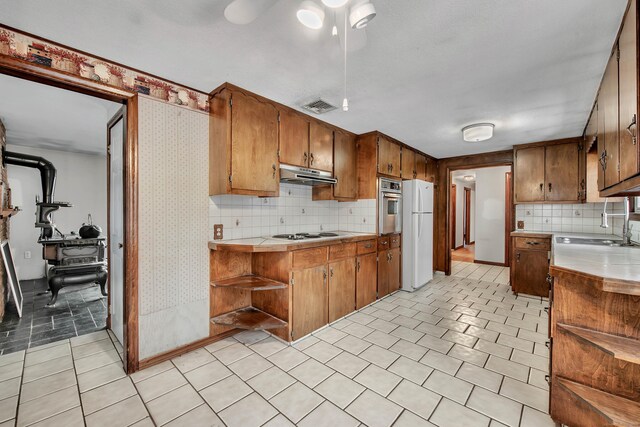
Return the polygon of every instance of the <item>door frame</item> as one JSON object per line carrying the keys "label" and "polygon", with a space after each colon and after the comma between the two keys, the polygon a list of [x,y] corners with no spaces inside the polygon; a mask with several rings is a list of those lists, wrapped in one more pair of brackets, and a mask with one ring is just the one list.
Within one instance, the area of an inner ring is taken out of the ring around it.
{"label": "door frame", "polygon": [[471,189],[468,187],[464,187],[464,213],[465,217],[464,220],[463,241],[463,245],[469,245],[475,242],[470,242],[471,215]]}
{"label": "door frame", "polygon": [[449,217],[451,226],[450,228],[451,250],[459,249],[456,246],[456,242],[457,220],[456,216],[457,214],[457,188],[456,184],[451,184],[450,193],[450,212]]}
{"label": "door frame", "polygon": [[513,229],[514,231],[513,222],[514,212],[513,195],[513,170],[505,173],[505,248],[505,266],[510,266],[511,256],[510,244],[511,240],[510,234]]}
{"label": "door frame", "polygon": [[[124,151],[124,254],[124,320],[125,324],[123,349],[124,353],[123,362],[125,371],[129,374],[139,370],[138,285],[138,98],[138,94],[90,80],[57,70],[6,55],[0,55],[0,73],[46,85],[60,88],[120,103],[126,106],[126,137]],[[79,52],[78,51],[41,37],[33,36],[41,40]]]}

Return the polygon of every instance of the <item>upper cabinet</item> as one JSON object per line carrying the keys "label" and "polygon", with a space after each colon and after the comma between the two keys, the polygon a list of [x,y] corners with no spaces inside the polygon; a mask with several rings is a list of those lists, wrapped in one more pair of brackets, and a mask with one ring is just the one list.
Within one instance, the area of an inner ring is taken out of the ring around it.
{"label": "upper cabinet", "polygon": [[332,172],[333,170],[333,129],[322,123],[312,119],[310,123],[309,142],[309,168]]}
{"label": "upper cabinet", "polygon": [[617,49],[614,49],[606,68],[598,100],[599,108],[599,114],[603,119],[603,128],[602,136],[598,141],[598,149],[601,154],[602,158],[604,182],[603,189],[619,183],[619,129],[618,64],[618,56]]}
{"label": "upper cabinet", "polygon": [[301,167],[309,167],[309,140],[310,122],[309,118],[304,115],[289,109],[284,109],[280,111],[280,135],[279,146],[280,162]]}
{"label": "upper cabinet", "polygon": [[419,180],[427,181],[426,165],[427,159],[423,154],[417,153],[416,152],[415,159],[415,163],[416,179],[421,179]]}
{"label": "upper cabinet", "polygon": [[417,178],[416,163],[416,153],[412,150],[407,147],[402,147],[401,152],[401,176],[403,180],[409,180]]}
{"label": "upper cabinet", "polygon": [[515,203],[551,202],[556,203],[574,203],[582,201],[584,197],[584,166],[582,166],[581,157],[583,147],[581,138],[570,139],[518,146],[514,148],[515,162],[514,171]]}
{"label": "upper cabinet", "polygon": [[355,136],[346,132],[340,131],[335,131],[334,152],[334,176],[338,182],[334,186],[334,197],[339,200],[342,199],[355,200],[358,196],[357,191],[358,187],[357,174],[357,156]]}
{"label": "upper cabinet", "polygon": [[210,195],[227,194],[239,194],[261,196],[277,196],[279,192],[279,165],[277,156],[278,148],[278,110],[274,104],[256,95],[234,88],[224,86],[210,96]]}
{"label": "upper cabinet", "polygon": [[425,173],[426,173],[425,179],[426,181],[431,182],[435,184],[437,181],[437,160],[433,158],[429,157],[427,160],[426,165],[426,169]]}
{"label": "upper cabinet", "polygon": [[381,134],[378,137],[378,173],[394,177],[401,178],[401,149],[400,144]]}
{"label": "upper cabinet", "polygon": [[619,153],[620,163],[619,180],[623,181],[638,174],[639,170],[638,158],[637,129],[638,98],[637,35],[636,27],[637,23],[636,6],[636,0],[632,0],[630,9],[625,18],[619,40],[619,121]]}

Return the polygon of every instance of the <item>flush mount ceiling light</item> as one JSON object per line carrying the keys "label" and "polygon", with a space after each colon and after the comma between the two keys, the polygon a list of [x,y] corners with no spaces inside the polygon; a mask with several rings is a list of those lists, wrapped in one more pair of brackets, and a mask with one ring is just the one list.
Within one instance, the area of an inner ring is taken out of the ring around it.
{"label": "flush mount ceiling light", "polygon": [[332,8],[339,8],[345,5],[348,1],[349,0],[322,0],[322,3],[326,6]]}
{"label": "flush mount ceiling light", "polygon": [[350,10],[349,17],[350,24],[352,28],[357,29],[361,29],[367,26],[370,21],[376,16],[376,11],[374,6],[371,2],[367,0],[363,0],[352,6]]}
{"label": "flush mount ceiling light", "polygon": [[474,181],[475,177],[474,175],[467,175],[463,176],[463,178],[465,181]]}
{"label": "flush mount ceiling light", "polygon": [[318,29],[322,28],[324,20],[325,14],[323,9],[317,4],[311,0],[306,0],[301,3],[296,15],[298,19],[302,24],[311,29]]}
{"label": "flush mount ceiling light", "polygon": [[492,138],[494,129],[494,124],[490,123],[479,123],[467,126],[462,129],[463,137],[464,141],[469,142],[478,142],[487,140]]}

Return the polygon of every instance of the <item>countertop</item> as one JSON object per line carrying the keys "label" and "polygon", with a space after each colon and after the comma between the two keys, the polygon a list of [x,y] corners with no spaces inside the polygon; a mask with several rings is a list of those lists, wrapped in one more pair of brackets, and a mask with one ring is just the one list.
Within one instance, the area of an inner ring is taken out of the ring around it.
{"label": "countertop", "polygon": [[563,270],[567,270],[600,279],[607,282],[612,286],[629,288],[636,286],[637,290],[630,293],[640,294],[640,247],[636,246],[630,247],[617,247],[556,243],[556,237],[607,238],[616,241],[622,238],[612,235],[572,233],[543,232],[513,231],[510,236],[547,237],[552,237],[551,265],[552,273],[554,268]]}
{"label": "countertop", "polygon": [[326,237],[303,240],[298,240],[276,239],[269,237],[264,237],[210,241],[208,247],[212,250],[224,250],[240,252],[284,252],[315,247],[374,239],[377,238],[377,234],[336,231],[334,232],[340,235],[336,237]]}

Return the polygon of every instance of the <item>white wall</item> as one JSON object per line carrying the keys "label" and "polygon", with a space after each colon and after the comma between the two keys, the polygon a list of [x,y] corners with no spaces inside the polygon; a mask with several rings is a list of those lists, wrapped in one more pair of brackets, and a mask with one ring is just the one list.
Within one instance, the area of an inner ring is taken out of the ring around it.
{"label": "white wall", "polygon": [[505,173],[510,171],[511,167],[492,167],[476,169],[476,231],[475,260],[499,263],[504,263],[505,259]]}
{"label": "white wall", "polygon": [[462,246],[464,242],[464,227],[465,195],[464,187],[471,189],[470,230],[470,241],[473,242],[475,237],[475,184],[465,181],[462,179],[454,178],[453,182],[456,186],[456,233],[455,246],[456,248]]}
{"label": "white wall", "polygon": [[[77,232],[82,224],[87,222],[87,214],[92,213],[93,222],[101,227],[105,236],[107,231],[107,173],[105,156],[83,154],[11,145],[7,145],[7,150],[43,157],[53,163],[57,170],[57,178],[54,200],[70,202],[74,207],[61,208],[53,215],[54,223],[64,233]],[[10,244],[14,251],[16,267],[20,280],[40,278],[45,276],[45,263],[42,257],[42,247],[37,241],[41,230],[35,227],[35,197],[38,196],[42,201],[42,190],[39,170],[9,164],[7,168],[9,183],[12,193],[12,204],[24,210],[10,219]],[[31,259],[24,259],[25,251],[31,251]]]}

